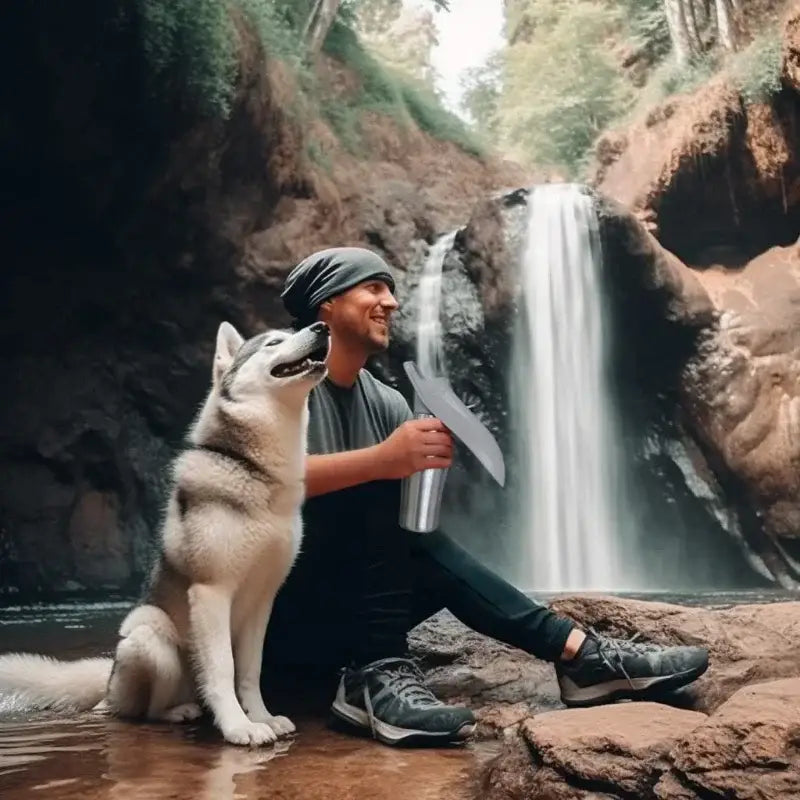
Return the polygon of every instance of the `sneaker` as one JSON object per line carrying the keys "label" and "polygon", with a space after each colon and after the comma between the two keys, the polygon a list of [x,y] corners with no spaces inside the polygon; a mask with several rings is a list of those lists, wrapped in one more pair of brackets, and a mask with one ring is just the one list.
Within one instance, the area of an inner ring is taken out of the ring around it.
{"label": "sneaker", "polygon": [[676,689],[695,680],[705,672],[708,666],[708,651],[703,647],[680,646],[666,647],[634,641],[638,635],[628,640],[615,639],[601,635],[591,630],[573,660],[556,662],[556,671],[564,704],[571,707],[592,706],[624,698],[640,698],[656,689],[660,691]]}
{"label": "sneaker", "polygon": [[474,715],[467,708],[448,705],[438,700],[424,684],[422,674],[410,660],[398,658],[387,658],[372,663],[360,669],[344,669],[331,709],[334,715],[350,724],[371,732],[371,736],[388,745],[416,742],[446,742],[464,739],[473,733],[476,726]]}

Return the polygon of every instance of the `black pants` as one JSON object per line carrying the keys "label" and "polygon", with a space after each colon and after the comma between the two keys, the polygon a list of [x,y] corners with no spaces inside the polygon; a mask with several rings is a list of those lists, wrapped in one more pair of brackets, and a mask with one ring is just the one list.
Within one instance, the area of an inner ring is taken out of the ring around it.
{"label": "black pants", "polygon": [[574,624],[534,602],[477,561],[443,533],[412,534],[398,527],[399,481],[371,483],[308,500],[304,509],[304,541],[298,560],[276,600],[267,635],[265,655],[268,662],[338,667],[347,664],[364,664],[383,657],[404,655],[408,630],[445,607],[470,628],[549,661],[556,661]]}

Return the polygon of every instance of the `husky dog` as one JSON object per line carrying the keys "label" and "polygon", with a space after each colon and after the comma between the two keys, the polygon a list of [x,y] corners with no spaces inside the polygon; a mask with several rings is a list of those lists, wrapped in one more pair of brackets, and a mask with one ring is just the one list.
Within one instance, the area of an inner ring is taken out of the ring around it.
{"label": "husky dog", "polygon": [[144,597],[122,622],[114,658],[98,658],[67,662],[29,654],[0,655],[0,689],[39,707],[88,710],[99,704],[120,717],[179,722],[199,717],[204,702],[228,743],[263,746],[295,730],[289,719],[269,714],[259,688],[263,642],[275,596],[290,570],[300,547],[309,392],[326,376],[330,334],[325,323],[317,322],[297,332],[269,331],[246,341],[225,321],[218,329],[211,389],[189,432],[187,447],[174,461],[172,486],[161,531],[161,551]]}

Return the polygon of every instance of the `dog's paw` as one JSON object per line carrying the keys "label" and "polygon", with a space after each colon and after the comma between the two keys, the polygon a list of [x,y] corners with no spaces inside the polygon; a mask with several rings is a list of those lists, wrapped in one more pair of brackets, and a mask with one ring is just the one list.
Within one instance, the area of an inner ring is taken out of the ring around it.
{"label": "dog's paw", "polygon": [[162,717],[164,721],[176,723],[192,721],[202,716],[202,710],[198,704],[194,703],[188,703],[179,705],[167,710]]}
{"label": "dog's paw", "polygon": [[293,722],[288,718],[284,716],[274,716],[269,719],[269,726],[274,730],[278,737],[286,736],[295,732],[296,728]]}
{"label": "dog's paw", "polygon": [[249,722],[229,727],[222,730],[225,740],[233,744],[242,745],[263,745],[272,743],[276,741],[277,737],[276,733],[269,724]]}

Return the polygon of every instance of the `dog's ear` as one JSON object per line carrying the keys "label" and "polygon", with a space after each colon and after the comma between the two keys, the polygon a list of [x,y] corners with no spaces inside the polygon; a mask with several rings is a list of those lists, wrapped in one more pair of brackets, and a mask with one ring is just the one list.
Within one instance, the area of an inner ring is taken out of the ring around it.
{"label": "dog's ear", "polygon": [[215,353],[213,367],[213,379],[215,383],[219,382],[222,376],[231,364],[236,353],[243,343],[244,339],[230,323],[223,321],[218,328]]}

